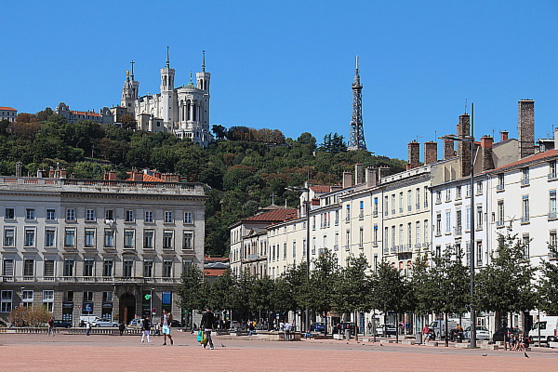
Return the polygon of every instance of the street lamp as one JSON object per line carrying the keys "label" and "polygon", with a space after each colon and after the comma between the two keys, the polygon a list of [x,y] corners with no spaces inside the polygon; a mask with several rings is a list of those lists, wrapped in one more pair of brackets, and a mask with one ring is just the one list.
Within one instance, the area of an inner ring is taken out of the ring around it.
{"label": "street lamp", "polygon": [[[308,182],[306,187],[300,187],[290,186],[285,189],[292,191],[306,192],[305,208],[306,218],[306,257],[307,283],[309,288],[310,278],[310,186]],[[306,329],[310,329],[309,318],[309,309],[307,305],[305,312],[305,325]],[[301,329],[302,332],[306,330]]]}
{"label": "street lamp", "polygon": [[470,348],[477,348],[476,339],[476,314],[473,307],[474,289],[474,276],[475,272],[474,259],[475,255],[474,248],[475,233],[474,204],[474,161],[475,157],[474,150],[474,102],[471,105],[471,136],[464,136],[448,135],[439,138],[444,139],[450,139],[462,142],[470,142],[471,155],[470,174],[470,194],[471,199],[470,208],[470,244],[469,248],[470,260],[470,296],[471,304],[469,305],[471,326],[470,324]]}

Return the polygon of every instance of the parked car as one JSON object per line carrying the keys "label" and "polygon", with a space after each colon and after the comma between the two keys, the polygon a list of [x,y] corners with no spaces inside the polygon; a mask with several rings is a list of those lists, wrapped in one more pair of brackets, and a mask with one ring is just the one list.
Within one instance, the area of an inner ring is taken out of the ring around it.
{"label": "parked car", "polygon": [[57,328],[70,328],[72,327],[72,323],[67,321],[61,320],[54,320],[54,327]]}
{"label": "parked car", "polygon": [[[434,337],[439,340],[443,339],[445,338],[446,328],[446,324],[445,320],[434,320],[429,326],[430,330],[434,333]],[[457,326],[457,322],[448,320],[448,335],[450,334],[450,330],[456,328]]]}
{"label": "parked car", "polygon": [[314,332],[320,332],[325,333],[326,331],[326,327],[325,323],[319,322],[317,322],[312,324],[310,330]]}
{"label": "parked car", "polygon": [[545,343],[558,341],[558,316],[543,316],[539,321],[535,323],[531,330],[529,332],[529,338],[534,342],[539,342],[539,334],[541,343]]}
{"label": "parked car", "polygon": [[345,330],[349,329],[351,335],[355,335],[356,328],[356,324],[352,322],[343,322],[345,323],[340,323],[337,325],[337,329],[341,331],[342,334],[343,332],[344,334]]}
{"label": "parked car", "polygon": [[383,325],[385,324],[381,324],[376,327],[376,335],[380,336],[384,336],[384,333],[389,336],[390,335],[396,335],[397,330],[395,326],[396,325],[391,324]]}
{"label": "parked car", "polygon": [[[490,338],[490,334],[487,328],[483,326],[477,326],[476,329],[476,339],[481,340],[489,340]],[[469,340],[471,336],[471,326],[467,327],[463,333],[463,338]]]}
{"label": "parked car", "polygon": [[1,319],[0,320],[0,327],[7,327],[7,323]]}
{"label": "parked car", "polygon": [[128,325],[129,327],[134,328],[141,328],[142,326],[142,319],[140,318],[135,318],[137,319],[132,319]]}
{"label": "parked car", "polygon": [[118,325],[118,323],[113,321],[108,321],[101,319],[96,319],[90,324],[94,327],[117,327]]}
{"label": "parked car", "polygon": [[517,336],[522,333],[522,332],[523,331],[516,327],[503,327],[499,329],[493,334],[493,340],[494,342],[499,341],[504,341],[504,337],[505,338],[507,339],[511,334]]}

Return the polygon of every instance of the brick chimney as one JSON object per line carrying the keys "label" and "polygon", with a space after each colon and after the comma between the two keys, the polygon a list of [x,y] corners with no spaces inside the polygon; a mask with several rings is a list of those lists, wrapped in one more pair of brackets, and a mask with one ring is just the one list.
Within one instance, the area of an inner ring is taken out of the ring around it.
{"label": "brick chimney", "polygon": [[523,99],[518,102],[518,123],[519,155],[520,159],[526,157],[535,153],[534,126],[534,101],[530,99]]}
{"label": "brick chimney", "polygon": [[[458,141],[458,148],[457,153],[460,159],[461,167],[461,176],[466,177],[470,175],[471,169],[471,143],[463,141]],[[459,123],[457,126],[458,136],[463,137],[470,136],[470,116],[467,114],[463,114],[459,116]]]}
{"label": "brick chimney", "polygon": [[377,185],[377,183],[378,171],[376,167],[367,167],[365,171],[365,180],[367,187],[373,187]]}
{"label": "brick chimney", "polygon": [[104,172],[103,180],[117,180],[117,172],[115,171]]}
{"label": "brick chimney", "polygon": [[481,138],[481,147],[482,171],[494,169],[493,152],[492,154],[493,138],[490,136],[486,136],[486,135]]}
{"label": "brick chimney", "polygon": [[140,182],[143,181],[143,172],[134,170],[133,172],[132,170],[132,181]]}
{"label": "brick chimney", "polygon": [[352,173],[350,172],[343,172],[343,189],[348,188],[353,186],[352,183]]}
{"label": "brick chimney", "polygon": [[425,165],[430,164],[437,162],[437,143],[433,141],[429,141],[424,143],[424,156],[425,162],[424,160]]}
{"label": "brick chimney", "polygon": [[408,143],[408,162],[405,169],[409,170],[414,168],[420,165],[420,152],[419,143],[414,140]]}
{"label": "brick chimney", "polygon": [[363,179],[363,165],[360,163],[356,163],[355,166],[355,185],[357,185],[364,182]]}
{"label": "brick chimney", "polygon": [[165,173],[161,175],[161,179],[165,182],[180,182],[180,176],[176,174],[169,173]]}
{"label": "brick chimney", "polygon": [[453,139],[445,138],[443,139],[444,145],[444,159],[448,159],[454,157],[455,155],[454,145],[454,141]]}
{"label": "brick chimney", "polygon": [[509,132],[505,130],[504,130],[500,132],[501,137],[500,141],[504,141],[508,140],[508,138]]}

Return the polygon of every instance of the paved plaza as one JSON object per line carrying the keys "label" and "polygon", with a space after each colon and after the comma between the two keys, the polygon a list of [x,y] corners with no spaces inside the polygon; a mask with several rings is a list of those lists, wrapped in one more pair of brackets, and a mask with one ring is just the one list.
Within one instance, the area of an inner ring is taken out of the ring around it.
{"label": "paved plaza", "polygon": [[0,334],[0,371],[151,371],[361,371],[522,371],[555,371],[558,367],[558,352],[550,349],[532,349],[527,359],[521,352],[474,350],[413,345],[400,345],[383,343],[361,343],[336,340],[266,341],[245,337],[234,338],[227,336],[214,337],[215,350],[204,350],[196,341],[195,335],[174,330],[173,334],[175,341],[174,345],[162,346],[162,337],[153,337],[151,343],[140,343],[140,336],[71,335],[59,334],[53,338],[43,334]]}

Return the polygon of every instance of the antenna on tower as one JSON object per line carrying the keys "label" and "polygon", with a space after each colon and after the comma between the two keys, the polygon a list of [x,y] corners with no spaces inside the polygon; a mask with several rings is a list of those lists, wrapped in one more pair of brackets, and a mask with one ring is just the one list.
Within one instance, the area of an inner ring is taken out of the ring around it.
{"label": "antenna on tower", "polygon": [[131,60],[131,79],[134,80],[134,67],[135,61],[133,60]]}
{"label": "antenna on tower", "polygon": [[170,66],[170,52],[169,48],[170,49],[168,45],[167,48],[167,54],[166,67],[169,68]]}
{"label": "antenna on tower", "polygon": [[205,50],[202,50],[202,72],[205,72],[205,66],[206,68],[205,59]]}
{"label": "antenna on tower", "polygon": [[350,126],[352,127],[347,149],[351,151],[361,149],[366,150],[366,143],[364,135],[363,121],[362,116],[362,86],[360,82],[359,69],[359,56],[356,56],[355,63],[355,77],[352,86],[353,93],[352,112],[352,116]]}
{"label": "antenna on tower", "polygon": [[464,113],[467,114],[468,105],[468,101],[467,98],[464,99],[465,103],[465,108]]}

